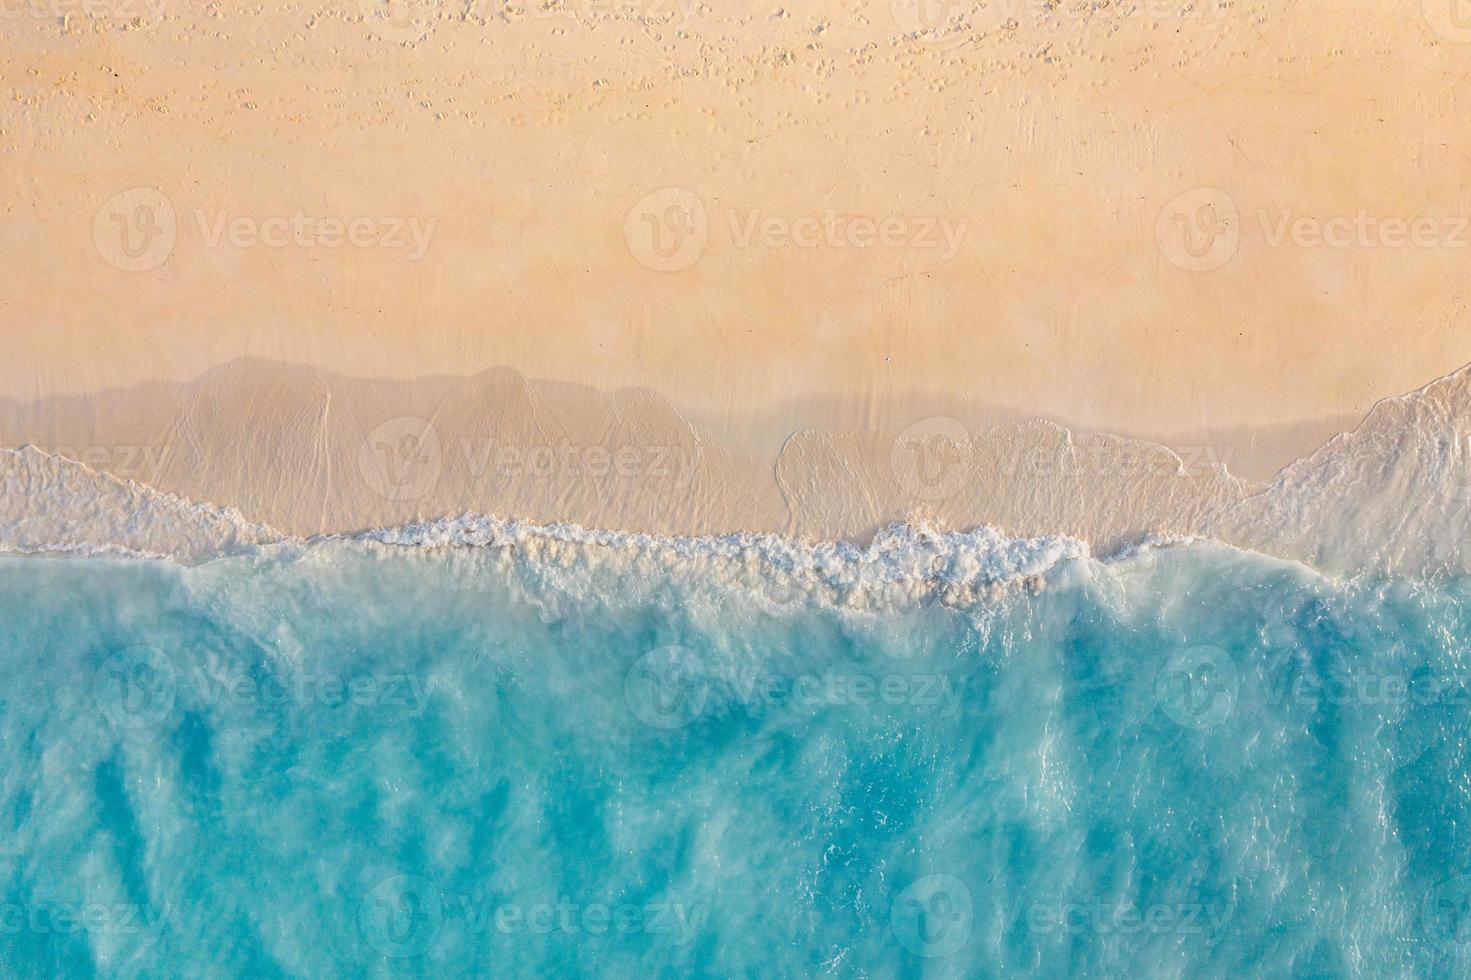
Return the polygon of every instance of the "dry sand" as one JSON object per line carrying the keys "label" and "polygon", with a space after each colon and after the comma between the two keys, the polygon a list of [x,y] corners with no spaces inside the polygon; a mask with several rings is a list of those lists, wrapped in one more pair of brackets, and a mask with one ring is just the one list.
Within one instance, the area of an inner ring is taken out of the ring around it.
{"label": "dry sand", "polygon": [[[1031,417],[1162,442],[1210,484],[1192,499],[1241,491],[1217,463],[1257,484],[1390,397],[1471,361],[1463,291],[1471,256],[1465,95],[1471,40],[1447,1],[1295,2],[945,5],[950,28],[930,29],[909,1],[724,7],[670,0],[572,0],[553,10],[484,2],[372,3],[179,4],[173,0],[1,0],[0,72],[12,97],[0,107],[0,225],[3,442],[75,450],[103,468],[303,534],[468,509],[654,531],[765,529],[848,536],[920,509],[966,524],[1006,514],[1002,497],[939,506],[899,478],[844,477],[843,467],[884,464],[897,433],[958,424],[1010,458],[1056,435]],[[1117,518],[1190,524],[1167,492]],[[553,473],[483,455],[563,447]],[[694,460],[683,472],[641,457],[603,463],[598,451],[628,448]],[[422,461],[434,479],[375,471],[363,454]],[[420,450],[421,422],[431,423],[438,455]]]}

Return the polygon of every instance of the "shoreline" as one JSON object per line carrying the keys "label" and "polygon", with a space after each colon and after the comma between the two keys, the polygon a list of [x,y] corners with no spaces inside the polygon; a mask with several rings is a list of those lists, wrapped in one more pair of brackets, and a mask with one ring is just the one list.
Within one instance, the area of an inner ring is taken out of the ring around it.
{"label": "shoreline", "polygon": [[[648,397],[665,404],[681,418],[714,436],[722,446],[759,458],[776,458],[792,435],[809,430],[837,433],[868,429],[897,432],[925,418],[954,419],[973,432],[1004,424],[1044,423],[1075,433],[1133,440],[1169,449],[1189,463],[1225,465],[1236,476],[1266,484],[1286,467],[1323,446],[1335,436],[1356,428],[1368,414],[1345,413],[1283,419],[1258,425],[1238,424],[1148,429],[1088,425],[1063,416],[1034,413],[1012,405],[998,405],[942,391],[919,389],[883,397],[870,394],[807,393],[761,407],[747,406],[719,412],[684,405],[645,384],[610,388],[549,377],[532,377],[507,364],[476,371],[399,377],[346,374],[310,364],[246,356],[215,365],[187,379],[159,377],[132,384],[115,384],[80,392],[65,392],[34,399],[0,397],[0,416],[20,417],[44,414],[43,405],[65,412],[88,413],[93,403],[127,400],[147,392],[182,391],[243,370],[258,377],[294,375],[319,380],[323,387],[345,384],[378,391],[385,401],[410,398],[412,390],[426,387],[448,392],[505,377],[549,393],[564,392],[573,399],[610,402],[629,397]],[[76,440],[38,447],[50,452],[91,443]],[[1369,408],[1404,394],[1398,391],[1372,401]],[[1459,367],[1413,390],[1418,390],[1461,371]],[[20,448],[11,441],[4,448]]]}
{"label": "shoreline", "polygon": [[[209,548],[212,542],[357,533],[465,514],[496,514],[538,525],[568,523],[601,530],[668,537],[768,533],[799,541],[866,542],[881,528],[898,523],[947,529],[990,527],[1019,538],[1066,535],[1106,554],[1148,537],[1204,537],[1329,569],[1349,568],[1365,553],[1370,563],[1404,561],[1427,568],[1456,561],[1452,532],[1471,516],[1471,459],[1461,459],[1461,431],[1471,435],[1471,369],[1462,369],[1404,395],[1385,399],[1360,421],[1259,481],[1235,475],[1229,444],[1186,453],[1138,439],[1068,429],[1044,420],[1002,420],[972,428],[947,415],[838,431],[802,429],[789,434],[773,458],[746,452],[686,418],[651,390],[600,392],[582,386],[526,379],[510,369],[408,382],[347,378],[295,365],[238,360],[183,386],[164,383],[0,407],[0,447],[30,446],[48,453],[7,453],[3,527],[21,530],[25,541],[62,540],[66,520],[79,520],[104,544],[128,544],[108,537],[111,528],[187,525],[188,548]],[[1394,535],[1409,519],[1423,525],[1414,535]],[[54,508],[56,489],[66,492],[66,507]],[[184,515],[192,505],[215,513]]]}

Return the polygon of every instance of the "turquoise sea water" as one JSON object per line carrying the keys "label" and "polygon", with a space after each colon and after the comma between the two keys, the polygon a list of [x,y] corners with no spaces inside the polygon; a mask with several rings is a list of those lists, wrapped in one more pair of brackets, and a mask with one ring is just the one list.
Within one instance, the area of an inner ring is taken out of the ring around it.
{"label": "turquoise sea water", "polygon": [[871,611],[767,598],[686,575],[540,565],[494,549],[426,550],[332,541],[183,567],[162,561],[0,558],[0,956],[5,976],[428,976],[1319,977],[1462,976],[1471,964],[1471,656],[1466,583],[1328,580],[1298,566],[1206,544],[1059,565],[1039,595],[1020,589],[953,608],[930,602]]}

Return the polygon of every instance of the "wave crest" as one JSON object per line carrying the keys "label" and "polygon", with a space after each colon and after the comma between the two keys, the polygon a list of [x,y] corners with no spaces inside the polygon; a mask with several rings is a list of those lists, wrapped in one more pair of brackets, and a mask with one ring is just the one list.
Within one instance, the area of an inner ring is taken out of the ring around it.
{"label": "wave crest", "polygon": [[1090,557],[1086,542],[1063,536],[1012,538],[992,526],[953,532],[925,524],[896,523],[882,528],[866,546],[847,542],[809,543],[772,534],[743,532],[716,536],[670,537],[586,528],[570,523],[543,525],[485,515],[419,521],[351,536],[349,540],[418,548],[495,548],[539,566],[584,569],[613,566],[632,574],[678,571],[681,575],[740,586],[775,602],[817,601],[857,609],[934,601],[961,606],[1018,586],[1039,591],[1050,572],[1066,563]]}

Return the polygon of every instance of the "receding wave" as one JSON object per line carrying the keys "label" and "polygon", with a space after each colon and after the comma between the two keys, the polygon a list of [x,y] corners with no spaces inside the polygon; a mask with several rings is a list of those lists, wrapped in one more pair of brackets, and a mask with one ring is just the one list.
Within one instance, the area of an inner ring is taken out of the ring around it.
{"label": "receding wave", "polygon": [[[359,540],[403,546],[438,547],[498,546],[553,560],[625,560],[649,566],[673,562],[732,576],[777,583],[766,588],[814,595],[872,597],[878,589],[963,602],[978,590],[1034,578],[1060,561],[1091,553],[1116,554],[1147,541],[1208,539],[1304,564],[1335,575],[1362,573],[1425,577],[1471,570],[1471,424],[1471,369],[1464,369],[1416,392],[1377,404],[1360,426],[1286,468],[1266,487],[1239,481],[1218,464],[1208,474],[1188,473],[1178,457],[1162,447],[1038,423],[970,436],[974,475],[944,507],[900,521],[892,516],[862,455],[838,440],[793,437],[776,474],[799,526],[825,528],[820,538],[862,537],[870,542],[806,543],[811,534],[744,533],[679,537],[481,515],[418,520],[351,535]],[[279,531],[232,508],[191,501],[33,448],[0,451],[0,549],[11,552],[163,556],[190,564],[275,542],[308,540]],[[813,508],[826,498],[830,514],[815,520]],[[855,510],[842,502],[871,501]],[[824,499],[826,482],[840,481]]]}
{"label": "receding wave", "polygon": [[17,450],[0,450],[0,550],[29,554],[42,553],[167,557],[187,562],[203,561],[247,547],[281,540],[283,536],[269,527],[251,522],[234,509],[193,502],[93,470],[86,465],[27,446]]}

